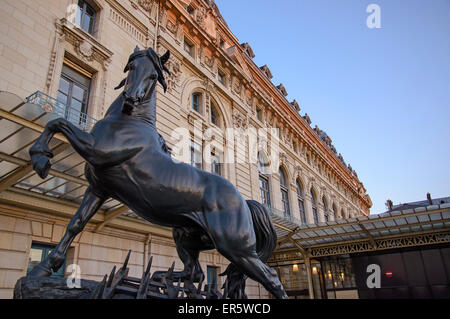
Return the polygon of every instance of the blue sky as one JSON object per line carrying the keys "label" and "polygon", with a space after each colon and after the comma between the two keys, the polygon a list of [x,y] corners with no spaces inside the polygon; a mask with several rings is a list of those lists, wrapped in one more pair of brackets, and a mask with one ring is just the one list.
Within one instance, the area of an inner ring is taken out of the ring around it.
{"label": "blue sky", "polygon": [[[430,192],[433,198],[450,196],[450,124],[450,0],[384,0],[376,1],[354,0],[239,0],[215,0],[218,6],[231,29],[240,42],[249,42],[256,55],[254,61],[259,66],[268,64],[274,76],[273,83],[277,85],[282,82],[288,91],[288,100],[297,99],[301,107],[301,114],[308,113],[312,120],[312,127],[317,125],[331,137],[336,148],[352,166],[367,189],[373,201],[372,214],[386,211],[385,202],[389,197],[395,204],[426,199],[426,193]],[[381,9],[381,29],[369,29],[366,24],[368,4],[377,3]]]}

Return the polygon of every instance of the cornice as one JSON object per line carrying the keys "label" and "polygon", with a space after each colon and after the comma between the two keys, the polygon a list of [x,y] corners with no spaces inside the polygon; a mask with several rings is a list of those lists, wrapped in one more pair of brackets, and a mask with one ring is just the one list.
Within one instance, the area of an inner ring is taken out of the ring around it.
{"label": "cornice", "polygon": [[[167,10],[178,10],[174,13],[178,20],[181,15],[185,24],[189,24],[188,29],[195,32],[195,36],[200,39],[201,44],[210,48],[214,56],[218,57],[223,64],[224,60],[232,69],[231,74],[237,76],[246,89],[251,87],[252,91],[258,96],[259,100],[263,101],[277,117],[301,137],[302,139],[315,154],[336,176],[352,193],[370,208],[370,203],[365,194],[360,194],[357,189],[361,182],[349,173],[348,169],[324,143],[320,138],[298,113],[296,113],[291,104],[275,85],[265,76],[260,68],[255,64],[253,60],[244,53],[244,50],[229,28],[224,25],[217,16],[215,19],[216,27],[220,29],[217,31],[227,34],[233,41],[235,48],[241,56],[246,56],[244,61],[249,68],[252,78],[248,79],[239,64],[231,60],[227,53],[218,46],[208,33],[202,30],[182,6],[176,2],[171,0],[161,0]],[[245,103],[239,100],[225,92],[227,96],[231,97],[241,108]],[[255,82],[257,82],[259,87],[264,91],[268,91],[269,101],[259,89],[255,88]],[[353,185],[353,182],[357,182],[358,186]]]}

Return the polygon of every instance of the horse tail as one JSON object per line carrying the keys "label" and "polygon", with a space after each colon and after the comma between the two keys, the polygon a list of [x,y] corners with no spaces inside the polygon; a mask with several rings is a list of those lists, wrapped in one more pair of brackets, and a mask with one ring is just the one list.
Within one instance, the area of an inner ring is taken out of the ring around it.
{"label": "horse tail", "polygon": [[[265,263],[271,256],[276,247],[277,237],[269,212],[265,206],[258,202],[253,200],[248,200],[247,204],[250,209],[256,237],[256,250],[260,260]],[[229,264],[226,270],[221,276],[227,276],[226,280],[222,288],[224,289],[224,297],[232,299],[247,299],[245,292],[245,284],[247,276],[240,271],[234,264]]]}
{"label": "horse tail", "polygon": [[256,201],[252,200],[248,200],[247,203],[250,209],[254,226],[254,230],[256,235],[256,248],[258,255],[259,259],[265,263],[271,256],[276,247],[277,239],[277,235],[274,227],[272,221],[270,214],[267,208],[260,203]]}

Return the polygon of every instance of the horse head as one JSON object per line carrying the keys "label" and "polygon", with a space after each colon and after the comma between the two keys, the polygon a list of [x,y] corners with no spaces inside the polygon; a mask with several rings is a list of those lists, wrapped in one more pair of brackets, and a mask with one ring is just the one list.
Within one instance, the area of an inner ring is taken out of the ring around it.
{"label": "horse head", "polygon": [[124,112],[129,113],[125,110],[129,110],[138,105],[146,102],[151,99],[153,93],[158,81],[163,87],[165,92],[167,88],[167,85],[165,81],[163,71],[170,73],[165,65],[170,56],[170,51],[168,51],[161,57],[151,48],[141,51],[137,45],[135,49],[130,56],[124,70],[124,74],[128,72],[128,76],[115,88],[116,90],[124,87],[123,95],[125,100],[124,105]]}

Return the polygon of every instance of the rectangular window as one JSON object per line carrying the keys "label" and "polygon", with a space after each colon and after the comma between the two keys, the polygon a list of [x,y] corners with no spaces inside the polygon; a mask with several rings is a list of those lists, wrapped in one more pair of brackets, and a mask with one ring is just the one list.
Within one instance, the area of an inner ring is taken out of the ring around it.
{"label": "rectangular window", "polygon": [[[54,246],[32,243],[31,250],[30,248],[29,260],[27,270],[27,274],[37,265],[47,257],[55,247]],[[65,267],[65,261],[64,263],[61,267],[56,273],[52,271],[52,276],[63,277],[64,277]]]}
{"label": "rectangular window", "polygon": [[199,169],[202,169],[202,149],[201,145],[198,144],[191,140],[191,166],[195,167]]}
{"label": "rectangular window", "polygon": [[299,206],[301,222],[302,224],[306,224],[307,223],[306,220],[306,216],[304,207],[304,203],[302,199],[301,201],[299,198],[298,203],[299,201]]}
{"label": "rectangular window", "polygon": [[192,96],[192,109],[200,113],[200,94],[196,93],[195,92]]}
{"label": "rectangular window", "polygon": [[211,153],[211,173],[221,176],[221,164],[220,157]]}
{"label": "rectangular window", "polygon": [[262,110],[259,108],[257,108],[256,111],[257,119],[260,121],[262,121]]}
{"label": "rectangular window", "polygon": [[320,223],[319,222],[318,216],[317,209],[313,207],[313,213],[314,223],[316,224]]}
{"label": "rectangular window", "polygon": [[83,129],[86,129],[86,122],[88,103],[90,82],[90,78],[87,77],[63,64],[63,66],[56,99],[62,104],[60,115],[67,119],[67,120]]}
{"label": "rectangular window", "polygon": [[[209,266],[207,266],[207,281],[209,287],[210,285],[213,289],[217,289],[218,280],[217,267]],[[211,285],[215,284],[214,285],[214,286]]]}
{"label": "rectangular window", "polygon": [[290,214],[289,201],[288,196],[288,192],[286,190],[282,189],[281,191],[282,199],[283,211],[285,215],[289,216]]}
{"label": "rectangular window", "polygon": [[271,206],[270,196],[269,185],[268,179],[260,175],[260,179],[259,180],[260,184],[261,202],[266,205]]}
{"label": "rectangular window", "polygon": [[75,18],[75,24],[76,24],[81,27],[80,28],[89,33],[92,34],[94,30],[95,17],[96,13],[94,9],[85,1],[83,0],[79,0]]}
{"label": "rectangular window", "polygon": [[184,50],[192,57],[194,57],[194,45],[190,41],[185,38],[184,41]]}
{"label": "rectangular window", "polygon": [[220,70],[218,72],[218,78],[219,82],[223,84],[224,86],[225,84],[225,80],[226,76],[225,73]]}

